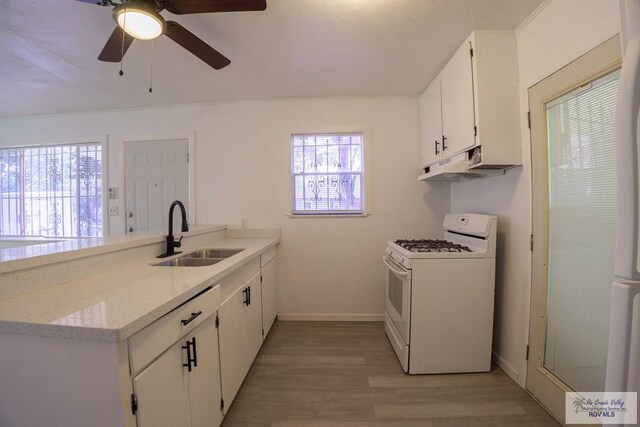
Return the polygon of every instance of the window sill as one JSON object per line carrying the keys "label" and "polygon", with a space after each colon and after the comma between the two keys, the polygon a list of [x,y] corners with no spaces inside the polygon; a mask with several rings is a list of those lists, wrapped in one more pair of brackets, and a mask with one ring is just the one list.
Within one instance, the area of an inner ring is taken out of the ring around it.
{"label": "window sill", "polygon": [[290,213],[285,215],[291,218],[359,218],[366,217],[372,214],[368,213],[338,214],[296,214]]}

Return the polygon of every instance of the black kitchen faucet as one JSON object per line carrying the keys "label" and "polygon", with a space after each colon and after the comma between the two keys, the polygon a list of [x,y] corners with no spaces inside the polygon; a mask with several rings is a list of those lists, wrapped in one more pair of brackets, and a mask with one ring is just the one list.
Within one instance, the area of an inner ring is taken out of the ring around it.
{"label": "black kitchen faucet", "polygon": [[157,257],[159,258],[163,258],[177,254],[182,253],[179,251],[175,251],[175,248],[180,247],[183,236],[176,242],[173,234],[173,215],[174,209],[176,205],[180,208],[182,221],[181,224],[181,231],[185,232],[189,231],[186,217],[186,213],[185,208],[182,202],[176,199],[170,206],[169,213],[168,234],[166,238],[166,242],[167,248],[165,253]]}

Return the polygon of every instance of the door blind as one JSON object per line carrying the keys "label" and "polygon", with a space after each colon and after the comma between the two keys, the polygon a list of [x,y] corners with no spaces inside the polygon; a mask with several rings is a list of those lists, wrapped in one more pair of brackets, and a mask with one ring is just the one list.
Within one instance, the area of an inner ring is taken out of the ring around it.
{"label": "door blind", "polygon": [[606,371],[611,285],[614,280],[613,273],[616,210],[614,128],[618,72],[614,72],[591,83],[546,105],[549,186],[548,237],[548,285],[546,341],[544,367],[576,391],[603,391]]}

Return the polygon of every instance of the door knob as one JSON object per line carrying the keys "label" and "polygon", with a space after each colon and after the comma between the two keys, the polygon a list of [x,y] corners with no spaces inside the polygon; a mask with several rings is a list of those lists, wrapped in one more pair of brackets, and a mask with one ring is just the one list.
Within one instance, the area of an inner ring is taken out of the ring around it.
{"label": "door knob", "polygon": [[128,230],[129,233],[131,233],[135,230],[134,229],[133,227],[129,227]]}
{"label": "door knob", "polygon": [[131,218],[135,215],[134,214],[133,211],[128,211],[128,217]]}

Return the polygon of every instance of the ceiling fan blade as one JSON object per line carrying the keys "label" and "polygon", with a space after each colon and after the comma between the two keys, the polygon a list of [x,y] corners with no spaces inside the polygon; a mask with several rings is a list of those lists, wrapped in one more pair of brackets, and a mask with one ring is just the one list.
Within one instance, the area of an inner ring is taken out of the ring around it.
{"label": "ceiling fan blade", "polygon": [[230,64],[230,60],[176,22],[172,21],[166,21],[167,27],[165,35],[212,67],[217,70],[224,68]]}
{"label": "ceiling fan blade", "polygon": [[266,0],[166,0],[164,4],[165,9],[174,14],[191,14],[202,13],[225,12],[258,11],[262,11],[266,10],[267,6]]}
{"label": "ceiling fan blade", "polygon": [[[134,39],[133,37],[126,33],[118,26],[114,30],[105,45],[98,58],[99,60],[107,62],[120,62],[122,58],[130,46]],[[123,43],[123,35],[124,37],[124,46]]]}

